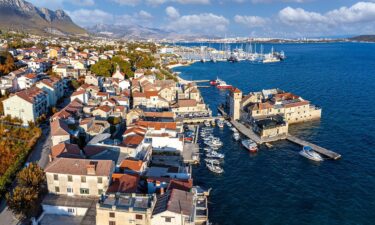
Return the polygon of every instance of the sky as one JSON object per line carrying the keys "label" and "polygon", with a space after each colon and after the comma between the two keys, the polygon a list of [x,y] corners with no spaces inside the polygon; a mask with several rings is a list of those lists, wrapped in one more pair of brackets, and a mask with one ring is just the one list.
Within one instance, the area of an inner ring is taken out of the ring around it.
{"label": "sky", "polygon": [[74,22],[83,27],[89,27],[97,24],[138,25],[153,28],[157,28],[184,34],[213,35],[223,37],[291,37],[295,38],[310,37],[323,37],[346,36],[375,33],[375,0],[356,1],[352,0],[28,0],[38,7],[46,7],[52,9],[63,9],[70,15]]}

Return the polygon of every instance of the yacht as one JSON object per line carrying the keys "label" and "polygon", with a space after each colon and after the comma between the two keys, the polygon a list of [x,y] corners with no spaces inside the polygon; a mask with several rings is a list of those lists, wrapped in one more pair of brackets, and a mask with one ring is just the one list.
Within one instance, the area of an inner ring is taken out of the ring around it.
{"label": "yacht", "polygon": [[309,146],[304,146],[302,150],[298,153],[302,156],[311,160],[316,161],[323,161],[323,158]]}
{"label": "yacht", "polygon": [[241,142],[244,147],[251,152],[256,152],[258,151],[257,144],[251,140],[249,139],[243,139],[245,140],[241,140],[243,141]]}
{"label": "yacht", "polygon": [[238,132],[234,132],[236,133],[233,133],[233,137],[237,142],[240,138],[240,134]]}
{"label": "yacht", "polygon": [[220,174],[224,172],[224,170],[219,166],[212,163],[206,163],[207,168],[211,171],[215,173],[216,173]]}

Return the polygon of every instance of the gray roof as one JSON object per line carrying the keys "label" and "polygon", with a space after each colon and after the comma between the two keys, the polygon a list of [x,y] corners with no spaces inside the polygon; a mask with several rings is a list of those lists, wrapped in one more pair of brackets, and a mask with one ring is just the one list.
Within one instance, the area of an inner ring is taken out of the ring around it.
{"label": "gray roof", "polygon": [[194,195],[192,193],[176,189],[172,189],[171,191],[168,191],[164,194],[159,196],[153,211],[153,215],[155,215],[161,213],[165,211],[169,211],[172,212],[189,216],[192,215],[193,209],[193,197]]}

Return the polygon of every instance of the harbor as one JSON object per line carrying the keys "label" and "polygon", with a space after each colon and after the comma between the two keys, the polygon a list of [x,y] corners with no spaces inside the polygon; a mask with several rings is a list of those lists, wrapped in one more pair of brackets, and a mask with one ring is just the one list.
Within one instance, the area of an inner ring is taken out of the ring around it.
{"label": "harbor", "polygon": [[[288,58],[282,63],[270,65],[250,63],[243,61],[235,64],[226,62],[208,63],[196,63],[188,67],[176,68],[182,78],[192,80],[199,79],[214,80],[218,77],[246,93],[269,88],[281,88],[287,92],[291,92],[300,96],[314,104],[318,104],[322,111],[320,119],[298,124],[290,124],[288,137],[292,136],[308,142],[325,160],[321,163],[307,159],[299,154],[303,146],[290,141],[285,137],[277,141],[267,142],[259,145],[258,153],[251,153],[232,137],[234,133],[227,124],[223,128],[213,127],[213,135],[225,142],[218,152],[224,154],[225,158],[220,166],[225,171],[221,174],[212,173],[206,166],[203,145],[201,145],[201,164],[192,167],[197,185],[214,188],[209,198],[210,222],[217,224],[245,224],[244,220],[251,221],[255,224],[274,224],[278,222],[285,224],[320,224],[323,220],[336,225],[345,218],[351,221],[361,221],[365,224],[369,224],[369,217],[352,206],[361,201],[367,207],[373,209],[369,200],[360,197],[364,190],[354,190],[355,195],[346,196],[350,188],[345,181],[350,180],[364,188],[370,188],[369,180],[357,176],[366,174],[371,156],[371,148],[368,144],[368,132],[358,133],[354,128],[366,126],[352,113],[365,116],[367,123],[371,118],[370,114],[363,115],[366,111],[360,111],[363,100],[352,97],[349,93],[334,91],[329,82],[335,80],[330,67],[316,68],[314,63],[329,60],[323,50],[319,57],[313,49],[321,49],[319,45],[308,46],[290,45],[286,46],[276,46],[276,49],[284,49],[288,54]],[[216,115],[218,105],[226,102],[227,91],[221,90],[214,87],[200,89],[205,101]],[[313,144],[341,155],[340,160],[333,160],[337,155],[328,156],[319,153]],[[342,75],[342,81],[337,81],[341,84],[349,78],[344,74],[347,69],[341,60],[333,60],[343,68],[337,76]],[[345,212],[341,220],[329,216],[337,210]],[[319,220],[311,214],[304,217],[306,210],[319,214]],[[348,110],[347,104],[359,106],[354,110]],[[304,57],[300,57],[299,48],[303,48]],[[233,208],[237,208],[241,205],[238,211],[229,213]],[[348,87],[344,85],[342,89],[348,91]],[[272,213],[268,210],[271,206],[274,209]],[[318,75],[324,72],[328,77]],[[249,138],[241,133],[243,139]],[[338,204],[337,195],[342,202]],[[351,169],[355,160],[354,171]],[[353,52],[346,48],[345,52]],[[353,85],[359,82],[352,81]],[[271,48],[269,44],[267,52]],[[351,64],[346,60],[346,64]]]}

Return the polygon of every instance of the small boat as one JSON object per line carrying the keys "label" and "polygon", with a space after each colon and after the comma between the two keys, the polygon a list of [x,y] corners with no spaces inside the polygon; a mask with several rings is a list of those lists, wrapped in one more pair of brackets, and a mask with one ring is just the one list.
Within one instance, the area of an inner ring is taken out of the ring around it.
{"label": "small boat", "polygon": [[212,152],[208,152],[206,155],[206,157],[211,158],[225,159],[223,158],[225,157],[224,154],[216,152],[217,151],[210,151]]}
{"label": "small boat", "polygon": [[216,87],[219,89],[232,89],[233,87],[233,86],[228,84],[224,81],[221,81]]}
{"label": "small boat", "polygon": [[204,159],[206,163],[217,165],[220,165],[220,161],[216,159],[211,159],[208,158]]}
{"label": "small boat", "polygon": [[223,122],[219,120],[217,123],[218,127],[223,128],[224,126],[224,122]]}
{"label": "small boat", "polygon": [[216,86],[217,84],[216,80],[211,80],[210,83],[211,86]]}
{"label": "small boat", "polygon": [[241,140],[243,141],[241,142],[244,147],[249,151],[252,152],[256,152],[258,151],[257,144],[251,140],[249,139],[243,139],[245,140]]}
{"label": "small boat", "polygon": [[210,127],[211,125],[209,121],[205,121],[204,124],[206,127]]}
{"label": "small boat", "polygon": [[212,126],[216,126],[216,124],[214,120],[212,120],[211,123]]}
{"label": "small boat", "polygon": [[233,132],[233,137],[237,142],[240,138],[240,134],[236,132],[234,134]]}
{"label": "small boat", "polygon": [[215,165],[212,163],[206,163],[207,168],[211,171],[215,173],[216,173],[220,174],[224,172],[224,170],[219,166]]}
{"label": "small boat", "polygon": [[309,146],[304,146],[302,150],[298,153],[302,156],[311,160],[316,161],[323,161],[323,158]]}

